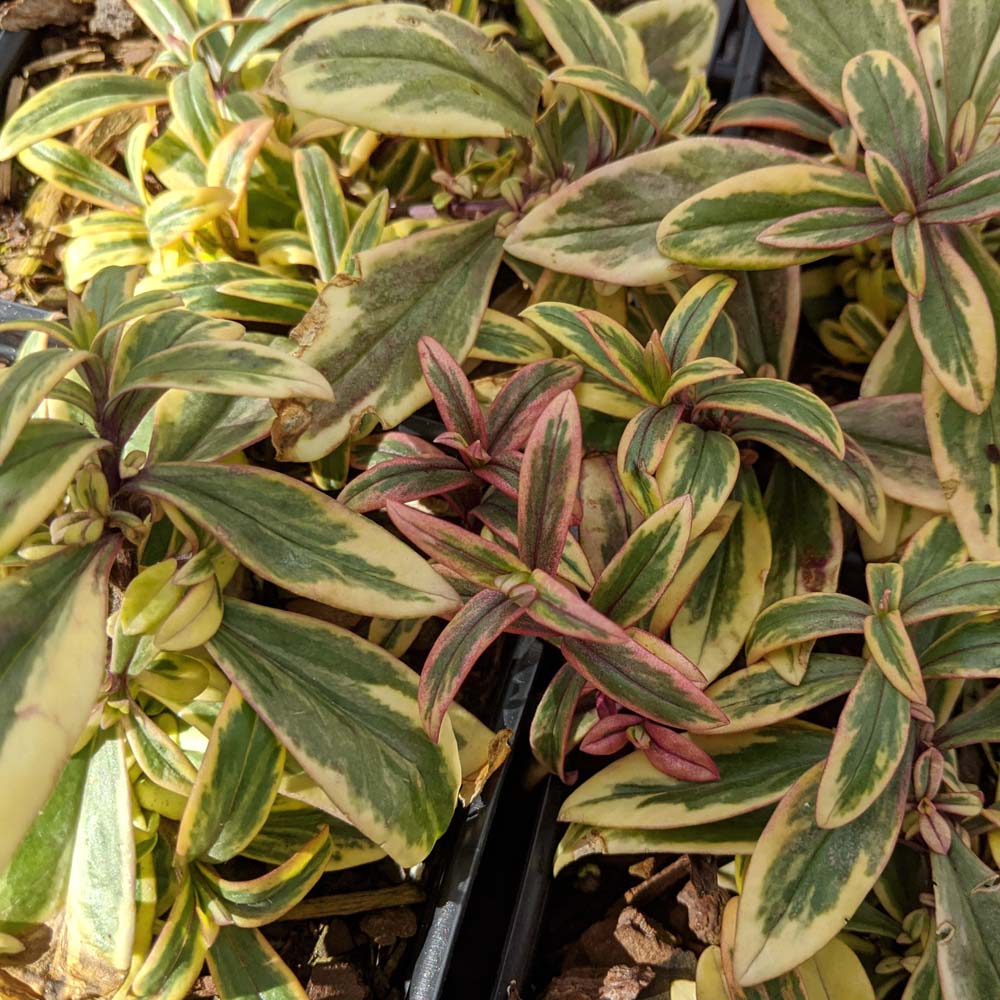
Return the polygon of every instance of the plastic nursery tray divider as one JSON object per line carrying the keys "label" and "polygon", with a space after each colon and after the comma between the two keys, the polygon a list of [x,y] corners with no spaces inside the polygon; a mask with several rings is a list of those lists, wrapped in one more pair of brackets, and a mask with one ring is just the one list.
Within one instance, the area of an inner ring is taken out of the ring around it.
{"label": "plastic nursery tray divider", "polygon": [[[457,821],[458,828],[447,848],[451,854],[436,894],[436,900],[410,980],[407,994],[408,1000],[440,1000],[454,953],[460,927],[468,909],[472,891],[491,828],[498,813],[499,805],[510,768],[509,757],[497,774],[493,775],[481,794]],[[521,636],[513,640],[510,670],[494,728],[512,730],[514,743],[526,739],[530,716],[527,708],[541,660],[542,645],[539,640]]]}

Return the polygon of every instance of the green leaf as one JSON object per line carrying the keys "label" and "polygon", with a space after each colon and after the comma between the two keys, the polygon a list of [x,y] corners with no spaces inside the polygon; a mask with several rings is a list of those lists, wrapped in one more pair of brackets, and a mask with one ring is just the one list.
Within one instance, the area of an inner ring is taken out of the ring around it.
{"label": "green leaf", "polygon": [[277,794],[285,758],[285,750],[264,723],[242,697],[237,686],[232,686],[226,696],[215,722],[181,821],[175,850],[180,858],[196,859],[203,856],[214,862],[226,861],[240,853],[253,840],[265,823]]}
{"label": "green leaf", "polygon": [[579,410],[572,392],[568,390],[555,397],[540,416],[525,446],[519,482],[517,534],[519,557],[531,568],[539,568],[551,574],[557,571],[573,519],[576,503],[583,449]]}
{"label": "green leaf", "polygon": [[583,64],[575,64],[555,71],[550,78],[555,83],[573,87],[584,92],[629,109],[641,115],[656,129],[658,125],[656,109],[650,104],[643,92],[623,77],[616,73],[603,67]]}
{"label": "green leaf", "polygon": [[417,678],[407,667],[383,650],[345,630],[314,619],[263,608],[228,599],[223,624],[208,645],[211,654],[249,702],[308,773],[352,823],[402,865],[409,866],[423,859],[451,820],[461,776],[458,752],[449,721],[444,723],[439,744],[431,743],[424,734],[417,710]]}
{"label": "green leaf", "polygon": [[1000,33],[1000,10],[989,0],[954,0],[941,5],[942,44],[946,54],[944,88],[947,100],[947,121],[954,123],[966,101],[971,101],[974,109],[973,133],[977,133],[986,121],[1000,94],[1000,53],[996,45],[996,39]]}
{"label": "green leaf", "polygon": [[207,945],[196,909],[194,889],[190,877],[184,876],[165,922],[131,985],[131,992],[141,1000],[183,1000],[188,994],[203,966]]}
{"label": "green leaf", "polygon": [[661,506],[663,501],[655,474],[662,463],[674,432],[680,425],[683,409],[678,403],[665,406],[648,406],[629,422],[619,442],[617,454],[617,464],[619,479],[628,496],[643,515],[649,515]]}
{"label": "green leaf", "polygon": [[535,759],[553,773],[566,781],[565,758],[570,749],[573,725],[577,704],[584,691],[586,680],[568,664],[563,664],[546,687],[532,718],[530,733],[530,742]]}
{"label": "green leaf", "polygon": [[916,393],[864,398],[837,406],[834,412],[844,431],[858,443],[872,461],[884,491],[893,499],[937,512],[947,512],[948,506],[931,460],[929,440],[920,398]]}
{"label": "green leaf", "polygon": [[727,534],[675,617],[671,629],[671,639],[678,650],[694,662],[710,681],[720,675],[734,660],[745,640],[763,600],[765,582],[772,556],[770,533],[756,477],[748,466],[741,469],[733,497],[742,504]]}
{"label": "green leaf", "polygon": [[12,551],[37,527],[48,517],[62,500],[77,471],[91,455],[108,445],[80,425],[66,421],[46,420],[32,420],[25,426],[0,468],[0,556]]}
{"label": "green leaf", "polygon": [[735,942],[734,969],[738,983],[752,986],[794,969],[837,935],[871,889],[891,855],[902,820],[909,768],[901,766],[886,791],[858,819],[832,830],[820,829],[815,820],[816,798],[824,765],[817,764],[800,777],[777,807],[757,845],[745,875]]}
{"label": "green leaf", "polygon": [[[756,235],[758,243],[770,248],[793,252],[829,251],[880,238],[893,232],[893,221],[882,206],[841,206],[825,207],[793,215],[772,224]],[[786,263],[799,262],[791,259]]]}
{"label": "green leaf", "polygon": [[653,608],[679,568],[691,533],[692,500],[688,495],[681,495],[653,513],[638,527],[604,570],[591,591],[590,604],[617,623],[626,626],[634,624]]}
{"label": "green leaf", "polygon": [[848,692],[859,678],[863,664],[861,658],[816,652],[809,658],[806,676],[796,685],[785,680],[766,661],[728,674],[708,686],[706,692],[730,720],[712,733],[742,732],[790,719]]}
{"label": "green leaf", "polygon": [[231,923],[244,928],[259,927],[277,920],[295,905],[302,900],[322,875],[334,847],[325,826],[320,832],[278,867],[254,879],[246,881],[235,881],[222,878],[211,866],[201,866],[197,875],[214,898],[209,908],[221,925]]}
{"label": "green leaf", "polygon": [[914,203],[919,204],[925,199],[928,187],[927,167],[928,163],[929,129],[928,111],[915,75],[901,60],[888,51],[865,51],[852,59],[844,67],[842,83],[843,101],[851,124],[865,149],[885,157],[899,173]]}
{"label": "green leaf", "polygon": [[903,619],[908,625],[953,614],[990,612],[1000,610],[1000,562],[970,562],[946,569],[905,593],[901,605]]}
{"label": "green leaf", "polygon": [[655,473],[656,484],[663,500],[670,501],[688,494],[691,498],[692,517],[690,536],[695,539],[711,524],[731,495],[737,479],[740,465],[738,448],[729,437],[717,431],[705,430],[693,424],[682,422],[677,425]]}
{"label": "green leaf", "polygon": [[865,640],[871,656],[892,686],[905,698],[916,703],[925,703],[927,697],[922,678],[920,664],[899,611],[873,614],[866,618],[864,625]]}
{"label": "green leaf", "polygon": [[19,160],[26,169],[68,194],[100,207],[132,212],[143,205],[142,199],[128,178],[96,159],[82,153],[69,145],[53,138],[35,144],[19,153]]}
{"label": "green leaf", "polygon": [[219,993],[220,1000],[307,1000],[307,994],[299,982],[259,931],[233,927],[221,927],[206,956],[214,984]]}
{"label": "green leaf", "polygon": [[714,133],[726,128],[738,128],[753,127],[788,132],[824,145],[828,144],[831,135],[837,127],[833,120],[792,99],[767,95],[755,95],[727,103],[713,118],[710,130]]}
{"label": "green leaf", "polygon": [[992,677],[1000,671],[994,653],[1000,646],[1000,620],[993,618],[984,620],[974,619],[957,626],[944,634],[921,653],[921,662],[925,678],[967,678]]}
{"label": "green leaf", "polygon": [[67,131],[77,125],[120,111],[167,102],[167,84],[163,79],[127,75],[119,73],[85,73],[72,75],[47,86],[21,103],[7,120],[0,135],[0,159],[7,159],[39,141]]}
{"label": "green leaf", "polygon": [[922,298],[909,297],[908,308],[914,337],[928,367],[950,397],[965,409],[981,414],[990,407],[995,384],[997,360],[996,337],[990,301],[975,271],[943,228],[938,226],[928,226],[923,229],[924,252],[926,259],[926,284]]}
{"label": "green leaf", "polygon": [[980,414],[972,413],[956,402],[928,368],[923,377],[923,404],[930,449],[937,476],[947,488],[947,503],[971,554],[978,559],[1000,560],[1000,450],[1000,392],[995,390],[988,407]]}
{"label": "green leaf", "polygon": [[657,240],[661,252],[675,260],[705,268],[764,269],[803,263],[825,256],[826,250],[783,249],[762,243],[758,239],[766,229],[789,218],[789,208],[793,206],[792,219],[819,210],[844,210],[870,209],[875,203],[866,178],[840,167],[795,162],[751,170],[710,186],[673,208],[658,227]]}
{"label": "green leaf", "polygon": [[457,17],[413,4],[396,3],[341,11],[314,23],[282,54],[266,85],[265,93],[300,111],[387,134],[446,139],[476,136],[504,138],[510,135],[530,136],[540,91],[539,80],[503,40],[491,40],[480,29]]}
{"label": "green leaf", "polygon": [[65,947],[69,974],[100,988],[108,995],[121,984],[131,965],[136,916],[135,855],[131,791],[123,739],[119,730],[111,729],[98,734],[92,746],[78,819],[68,881],[65,911],[65,935],[60,947]]}
{"label": "green leaf", "polygon": [[597,642],[574,638],[563,639],[562,650],[568,661],[593,685],[638,714],[664,724],[690,729],[710,729],[725,721],[720,711],[690,678],[691,664],[669,645],[646,635],[642,644],[633,636],[625,642]]}
{"label": "green leaf", "polygon": [[38,351],[21,357],[5,373],[0,380],[0,468],[37,408],[67,374],[90,357],[87,352],[54,348]]}
{"label": "green leaf", "polygon": [[765,657],[772,651],[829,635],[862,633],[866,617],[872,613],[869,605],[851,596],[837,593],[812,592],[799,594],[771,604],[755,619],[746,639],[746,653],[748,662],[752,664]]}
{"label": "green leaf", "polygon": [[0,877],[0,932],[17,935],[50,918],[64,900],[75,833],[90,754],[88,748],[76,754],[67,761],[54,789]]}
{"label": "green leaf", "polygon": [[140,388],[169,388],[263,398],[281,398],[300,397],[309,399],[332,400],[332,391],[326,379],[310,366],[282,351],[249,341],[194,340],[156,353],[131,366],[119,383],[112,399]]}
{"label": "green leaf", "polygon": [[717,411],[736,416],[737,429],[741,417],[745,415],[760,421],[779,424],[791,428],[825,448],[839,458],[844,457],[845,445],[842,429],[832,411],[812,392],[792,383],[770,378],[749,378],[707,387],[701,391],[694,412]]}
{"label": "green leaf", "polygon": [[1000,689],[994,688],[991,692],[978,701],[965,711],[951,719],[937,730],[934,737],[935,745],[944,751],[981,742],[996,742],[1000,737]]}
{"label": "green leaf", "polygon": [[997,893],[997,874],[970,851],[959,836],[953,836],[947,857],[931,852],[931,860],[935,890],[937,955],[943,994],[950,1000],[977,1000],[994,992],[1000,979],[1000,962],[992,945],[1000,928],[1000,897]]}
{"label": "green leaf", "polygon": [[753,141],[693,136],[610,163],[590,172],[546,198],[528,212],[507,237],[504,250],[516,257],[572,275],[631,286],[655,285],[677,274],[680,268],[656,249],[656,230],[664,214],[708,185],[762,166],[800,161],[798,154]]}
{"label": "green leaf", "polygon": [[867,662],[841,713],[838,726],[818,791],[816,805],[816,820],[820,826],[829,829],[839,827],[855,819],[868,809],[889,783],[899,766],[907,745],[909,729],[910,703],[887,681],[878,664]]}
{"label": "green leaf", "polygon": [[187,463],[165,463],[147,467],[140,476],[128,481],[127,488],[169,501],[223,544],[256,573],[298,594],[361,614],[388,617],[420,617],[454,609],[459,601],[449,585],[406,545],[369,520],[307,486],[278,473],[258,468]]}
{"label": "green leaf", "polygon": [[558,818],[562,821],[620,828],[663,830],[693,828],[749,813],[780,799],[802,773],[825,758],[830,746],[830,734],[825,730],[792,722],[732,735],[700,735],[693,737],[697,745],[711,756],[719,771],[719,779],[707,785],[674,779],[657,770],[640,751],[618,759],[574,790],[565,802]]}
{"label": "green leaf", "polygon": [[678,369],[694,362],[701,356],[702,349],[720,314],[737,287],[737,280],[724,275],[708,275],[696,282],[676,304],[661,332],[661,339],[672,373],[676,374]]}
{"label": "green leaf", "polygon": [[156,249],[163,249],[186,237],[224,215],[230,208],[234,196],[226,187],[199,187],[174,191],[168,190],[157,195],[145,209],[145,221],[151,246]]}
{"label": "green leaf", "polygon": [[329,283],[294,333],[301,346],[300,357],[326,377],[332,386],[335,403],[290,401],[278,405],[273,437],[281,458],[315,461],[346,439],[358,419],[366,412],[376,412],[384,426],[393,426],[429,400],[417,353],[417,340],[431,329],[451,356],[461,363],[471,349],[501,256],[501,245],[493,235],[496,219],[493,215],[479,221],[429,230],[367,250],[357,257],[359,278]]}
{"label": "green leaf", "polygon": [[615,828],[574,823],[569,826],[557,848],[553,863],[553,875],[557,875],[569,865],[584,858],[599,855],[697,854],[727,856],[751,853],[772,811],[769,806],[743,815],[705,824],[666,830]]}
{"label": "green leaf", "polygon": [[293,160],[297,189],[321,281],[328,282],[337,272],[339,262],[347,244],[349,229],[348,211],[335,166],[326,153],[318,145],[295,150]]}
{"label": "green leaf", "polygon": [[249,397],[169,390],[156,403],[149,457],[151,462],[190,461],[211,462],[236,452],[268,436],[275,413],[268,400]]}

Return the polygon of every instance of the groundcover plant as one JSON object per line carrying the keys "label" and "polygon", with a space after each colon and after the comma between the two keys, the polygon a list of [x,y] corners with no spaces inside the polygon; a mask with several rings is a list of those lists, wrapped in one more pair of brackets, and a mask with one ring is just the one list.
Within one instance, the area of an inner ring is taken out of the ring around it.
{"label": "groundcover plant", "polygon": [[[729,107],[712,122],[798,133],[797,147],[696,133],[712,106],[704,77],[718,18],[711,0],[646,0],[612,15],[583,0],[530,0],[503,6],[256,0],[234,14],[225,0],[129,0],[161,49],[139,73],[76,73],[30,96],[5,123],[0,149],[41,179],[33,198],[57,213],[67,318],[30,322],[17,362],[0,376],[0,748],[7,806],[0,842],[0,984],[15,996],[184,998],[206,958],[220,997],[304,998],[304,990],[258,930],[297,904],[325,871],[388,856],[404,868],[418,864],[503,753],[494,735],[454,700],[485,651],[509,635],[538,636],[564,661],[545,689],[530,732],[537,761],[571,782],[570,755],[621,755],[570,794],[556,869],[586,854],[662,851],[720,854],[733,897],[698,965],[697,993],[706,1000],[776,996],[980,1000],[1000,994],[995,750],[1000,734],[1000,461],[996,379],[1000,276],[990,218],[1000,213],[996,104],[1000,89],[1000,11],[986,0],[953,0],[913,22],[897,0],[751,0],[750,9],[775,54],[821,108],[767,95]],[[432,436],[392,429],[433,401],[444,426]],[[271,865],[266,874],[240,882],[225,865],[239,855]],[[403,662],[421,633],[433,638],[419,675]],[[839,391],[816,394],[821,344]],[[817,333],[795,350],[802,317]]]}

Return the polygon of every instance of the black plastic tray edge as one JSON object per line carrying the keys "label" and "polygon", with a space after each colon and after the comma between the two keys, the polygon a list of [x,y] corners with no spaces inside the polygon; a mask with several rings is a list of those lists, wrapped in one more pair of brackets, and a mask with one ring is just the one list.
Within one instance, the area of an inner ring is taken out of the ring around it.
{"label": "black plastic tray edge", "polygon": [[[490,830],[496,817],[510,768],[508,759],[477,799],[468,807],[455,840],[451,846],[452,854],[438,892],[433,915],[411,975],[407,996],[409,1000],[439,1000],[443,992],[462,921],[465,915]],[[541,661],[542,645],[539,640],[521,636],[514,640],[512,663],[495,727],[512,730],[514,742],[524,736],[529,717],[526,709]]]}

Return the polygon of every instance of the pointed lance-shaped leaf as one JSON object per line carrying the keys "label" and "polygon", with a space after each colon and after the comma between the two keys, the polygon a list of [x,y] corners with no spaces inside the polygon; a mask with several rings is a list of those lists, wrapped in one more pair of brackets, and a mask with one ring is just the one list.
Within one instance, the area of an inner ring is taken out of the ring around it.
{"label": "pointed lance-shaped leaf", "polygon": [[661,332],[661,338],[671,370],[674,371],[696,360],[717,319],[737,286],[736,280],[726,275],[716,274],[705,276],[695,283],[676,304]]}
{"label": "pointed lance-shaped leaf", "polygon": [[720,776],[709,788],[672,778],[659,771],[639,752],[617,760],[581,785],[567,799],[560,812],[559,820],[603,826],[649,829],[690,828],[749,813],[778,800],[804,771],[822,761],[829,750],[831,739],[827,731],[793,722],[758,729],[752,732],[727,735],[704,734],[693,737],[701,748],[713,758]]}
{"label": "pointed lance-shaped leaf", "polygon": [[847,693],[856,684],[864,663],[860,658],[835,654],[815,653],[810,657],[807,672],[797,685],[782,678],[769,662],[764,662],[727,674],[711,684],[705,691],[728,717],[729,722],[712,733],[743,732],[797,717],[808,710]]}
{"label": "pointed lance-shaped leaf", "polygon": [[106,543],[68,549],[0,579],[0,598],[4,611],[0,632],[0,758],[9,799],[0,840],[0,871],[7,867],[19,843],[42,808],[90,715],[103,679],[106,654],[107,579],[116,548]]}
{"label": "pointed lance-shaped leaf", "polygon": [[0,385],[0,466],[3,463],[24,427],[40,404],[70,372],[91,356],[84,351],[53,348],[28,354],[18,359],[5,373]]}
{"label": "pointed lance-shaped leaf", "polygon": [[417,342],[428,330],[434,330],[441,344],[458,362],[471,350],[501,256],[501,245],[494,235],[495,215],[480,220],[427,230],[368,250],[356,256],[358,276],[329,282],[293,334],[300,345],[300,357],[321,372],[333,386],[334,403],[289,401],[278,405],[273,437],[282,458],[310,461],[322,457],[347,438],[355,422],[366,412],[375,412],[386,427],[394,426],[430,399],[419,364]]}
{"label": "pointed lance-shaped leaf", "polygon": [[339,495],[338,500],[356,512],[365,513],[383,508],[390,502],[405,504],[413,500],[421,499],[480,485],[480,480],[461,461],[441,452],[434,455],[393,458],[373,465],[346,485]]}
{"label": "pointed lance-shaped leaf", "polygon": [[[795,216],[820,210],[844,209],[850,212],[878,207],[865,177],[842,168],[811,163],[794,163],[751,170],[711,186],[673,208],[662,221],[657,232],[657,241],[662,253],[681,262],[707,268],[766,269],[808,262],[826,255],[826,249],[784,249],[763,243],[757,238],[773,225]],[[789,213],[790,206],[797,210]]]}
{"label": "pointed lance-shaped leaf", "polygon": [[745,876],[734,950],[734,972],[739,983],[752,986],[783,974],[807,959],[840,932],[877,880],[894,849],[903,814],[910,768],[900,765],[892,782],[867,811],[853,821],[830,831],[819,827],[815,819],[815,804],[824,764],[817,764],[802,776],[779,803],[754,852]]}
{"label": "pointed lance-shaped leaf", "polygon": [[167,103],[167,83],[164,79],[115,73],[85,73],[73,75],[49,85],[22,102],[6,122],[0,135],[0,159],[7,159],[37,142],[67,131],[75,126],[116,112],[144,106]]}
{"label": "pointed lance-shaped leaf", "polygon": [[505,548],[465,529],[407,506],[390,501],[386,509],[396,528],[433,560],[481,587],[493,587],[497,577],[518,573],[529,573],[529,568]]}
{"label": "pointed lance-shaped leaf", "polygon": [[792,99],[767,95],[756,95],[730,102],[713,117],[709,131],[715,133],[730,127],[737,128],[754,127],[787,132],[826,145],[838,125],[833,120]]}
{"label": "pointed lance-shaped leaf", "polygon": [[834,414],[820,398],[810,391],[792,383],[770,378],[747,378],[703,388],[694,413],[717,410],[737,416],[737,428],[741,416],[746,415],[759,421],[771,422],[790,427],[828,450],[838,458],[843,458],[845,451],[843,432]]}
{"label": "pointed lance-shaped leaf", "polygon": [[903,619],[908,626],[927,620],[957,614],[993,612],[1000,610],[1000,562],[981,562],[977,561],[949,567],[904,594],[900,607]]}
{"label": "pointed lance-shaped leaf", "polygon": [[871,614],[871,607],[852,596],[835,593],[804,593],[780,600],[766,608],[754,621],[746,640],[747,661],[752,664],[766,657],[768,653],[784,647],[830,635],[862,633],[865,619]]}
{"label": "pointed lance-shaped leaf", "polygon": [[817,794],[816,818],[819,825],[827,829],[839,827],[855,819],[867,810],[891,781],[906,750],[909,732],[910,704],[886,679],[880,667],[873,661],[868,661],[841,712],[836,733]]}
{"label": "pointed lance-shaped leaf", "polygon": [[439,744],[430,743],[421,727],[417,706],[417,678],[406,666],[378,647],[345,630],[317,620],[227,599],[223,624],[208,645],[211,655],[304,769],[354,825],[402,865],[412,865],[423,859],[451,820],[461,776],[457,746],[449,722],[443,723]]}
{"label": "pointed lance-shaped leaf", "polygon": [[[563,640],[562,648],[569,662],[593,685],[636,713],[667,725],[673,725],[693,730],[708,729],[726,721],[724,715],[704,693],[674,665],[662,657],[651,652],[633,638],[622,644],[595,643],[571,638]],[[662,643],[666,647],[665,654],[681,659],[681,654]]]}
{"label": "pointed lance-shaped leaf", "polygon": [[490,405],[486,418],[488,448],[493,452],[512,450],[522,450],[540,415],[557,395],[573,388],[580,380],[581,372],[579,365],[569,359],[559,358],[532,363],[518,370],[504,385]]}
{"label": "pointed lance-shaped leaf", "polygon": [[663,501],[655,474],[661,465],[674,433],[680,424],[684,408],[676,403],[665,406],[648,406],[629,422],[619,442],[617,456],[617,466],[620,483],[631,500],[644,515],[649,515],[662,506]]}
{"label": "pointed lance-shaped leaf", "polygon": [[347,203],[342,192],[336,168],[325,151],[317,145],[294,150],[292,159],[297,191],[320,278],[323,282],[329,281],[338,271],[338,264],[347,242],[349,230]]}
{"label": "pointed lance-shaped leaf", "polygon": [[486,426],[482,411],[468,378],[454,359],[437,341],[429,337],[422,337],[418,344],[418,352],[424,377],[443,421],[448,431],[459,435],[469,444],[486,438]]}
{"label": "pointed lance-shaped leaf", "polygon": [[536,570],[531,573],[528,583],[534,590],[534,597],[525,607],[528,616],[543,627],[558,635],[594,643],[615,643],[627,641],[627,635],[620,626],[590,605],[573,589],[541,570]]}
{"label": "pointed lance-shaped leaf", "polygon": [[570,748],[573,725],[577,706],[586,685],[585,679],[568,664],[563,664],[546,687],[532,718],[530,733],[530,742],[535,759],[551,773],[558,775],[563,782],[569,780],[565,768],[565,760]]}
{"label": "pointed lance-shaped leaf", "polygon": [[1000,664],[993,658],[993,651],[1000,647],[1000,620],[991,617],[984,620],[972,619],[947,632],[920,653],[924,678],[971,678],[1000,676]]}
{"label": "pointed lance-shaped leaf", "polygon": [[177,837],[176,851],[179,857],[194,859],[205,857],[214,862],[223,862],[237,855],[252,841],[266,821],[277,794],[285,758],[285,750],[234,685],[230,687],[215,722],[182,818]]}
{"label": "pointed lance-shaped leaf", "polygon": [[519,487],[517,532],[519,555],[526,565],[552,573],[557,570],[578,501],[577,495],[582,457],[582,433],[578,406],[572,392],[566,391],[557,396],[542,413],[525,446]]}
{"label": "pointed lance-shaped leaf", "polygon": [[756,236],[759,243],[771,248],[793,252],[819,252],[840,249],[871,240],[876,240],[893,232],[894,221],[882,205],[824,207],[792,215],[770,225]]}
{"label": "pointed lance-shaped leaf", "polygon": [[265,469],[191,463],[165,463],[152,466],[126,484],[129,490],[142,492],[170,503],[215,537],[254,572],[298,594],[358,613],[395,617],[420,617],[456,608],[459,600],[450,586],[406,545],[369,520],[293,479]]}
{"label": "pointed lance-shaped leaf", "polygon": [[638,527],[604,570],[591,591],[590,605],[623,626],[634,624],[653,608],[673,578],[683,558],[691,532],[692,506],[690,495],[683,495],[676,498],[655,512]]}
{"label": "pointed lance-shaped leaf", "polygon": [[281,56],[271,73],[264,93],[300,111],[382,133],[431,138],[530,136],[541,87],[538,78],[504,40],[492,40],[477,27],[456,16],[411,4],[396,3],[345,10],[314,22]]}
{"label": "pointed lance-shaped leaf", "polygon": [[449,708],[465,679],[483,653],[510,625],[524,614],[524,609],[496,590],[483,590],[462,606],[443,630],[427,655],[420,677],[418,702],[422,724],[432,740],[437,741]]}

